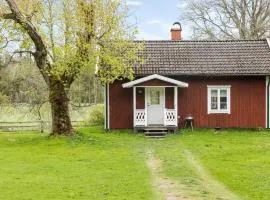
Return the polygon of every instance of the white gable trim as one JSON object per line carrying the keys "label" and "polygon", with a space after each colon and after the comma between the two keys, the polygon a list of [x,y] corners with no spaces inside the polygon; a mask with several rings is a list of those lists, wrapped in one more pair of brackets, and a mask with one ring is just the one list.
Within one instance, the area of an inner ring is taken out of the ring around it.
{"label": "white gable trim", "polygon": [[268,45],[270,49],[270,38],[266,38],[266,40],[268,44]]}
{"label": "white gable trim", "polygon": [[132,81],[128,82],[124,84],[122,84],[122,87],[125,88],[129,88],[141,83],[151,80],[156,79],[170,83],[176,85],[176,86],[185,88],[188,87],[188,83],[186,83],[170,78],[156,74],[155,74],[145,77]]}

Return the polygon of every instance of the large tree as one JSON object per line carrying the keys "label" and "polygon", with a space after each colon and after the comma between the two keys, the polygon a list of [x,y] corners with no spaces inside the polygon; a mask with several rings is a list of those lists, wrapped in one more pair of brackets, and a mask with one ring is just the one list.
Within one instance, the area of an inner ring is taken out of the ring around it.
{"label": "large tree", "polygon": [[[3,35],[10,40],[18,42],[18,48],[13,53],[30,53],[33,57],[40,72],[49,89],[49,100],[51,104],[52,122],[52,135],[62,134],[69,135],[73,133],[72,127],[69,114],[69,104],[68,91],[71,85],[80,72],[93,71],[95,67],[99,65],[99,79],[104,83],[108,83],[112,82],[116,79],[129,78],[133,78],[133,71],[130,64],[139,61],[136,53],[141,47],[134,43],[132,41],[136,32],[134,28],[128,26],[127,21],[127,11],[123,1],[101,0],[0,0],[0,13],[2,20],[2,25],[1,30]],[[17,46],[13,44],[13,49]]]}
{"label": "large tree", "polygon": [[192,24],[195,38],[218,39],[258,39],[266,37],[270,35],[270,0],[188,0],[184,13],[182,16],[184,18]]}

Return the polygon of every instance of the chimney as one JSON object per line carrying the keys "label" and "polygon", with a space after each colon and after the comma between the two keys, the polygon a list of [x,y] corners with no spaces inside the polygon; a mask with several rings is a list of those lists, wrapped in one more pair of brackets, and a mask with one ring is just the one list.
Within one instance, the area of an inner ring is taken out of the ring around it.
{"label": "chimney", "polygon": [[171,40],[176,41],[178,41],[182,39],[181,36],[182,28],[180,23],[179,22],[175,22],[172,26],[171,31]]}

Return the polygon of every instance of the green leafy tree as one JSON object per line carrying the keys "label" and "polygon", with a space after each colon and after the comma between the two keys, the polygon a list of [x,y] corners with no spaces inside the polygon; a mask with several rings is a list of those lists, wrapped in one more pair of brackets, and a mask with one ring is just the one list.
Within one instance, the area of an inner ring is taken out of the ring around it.
{"label": "green leafy tree", "polygon": [[142,46],[132,42],[136,33],[136,29],[129,26],[127,22],[127,8],[122,1],[100,0],[4,0],[0,0],[0,11],[3,25],[1,29],[5,37],[11,37],[10,40],[17,41],[19,48],[13,53],[30,53],[34,58],[36,65],[45,81],[49,91],[49,100],[51,105],[52,119],[52,135],[62,134],[67,135],[73,134],[69,113],[68,99],[68,92],[72,84],[80,72],[93,71],[98,65],[99,69],[98,72],[99,78],[102,83],[110,83],[117,79],[127,78],[132,79],[133,77],[132,63],[141,61],[136,54],[142,47]]}

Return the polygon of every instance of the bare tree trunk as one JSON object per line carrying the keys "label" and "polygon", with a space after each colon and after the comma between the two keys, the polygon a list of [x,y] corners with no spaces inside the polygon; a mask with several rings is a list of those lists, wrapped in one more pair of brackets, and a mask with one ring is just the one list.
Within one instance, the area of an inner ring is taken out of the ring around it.
{"label": "bare tree trunk", "polygon": [[57,81],[57,82],[52,83],[49,89],[50,89],[50,101],[51,105],[52,121],[52,135],[71,135],[74,133],[72,127],[69,112],[69,100],[66,89],[65,88],[61,82]]}

